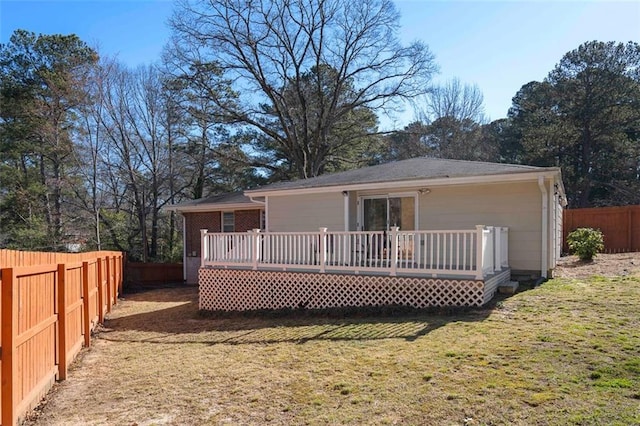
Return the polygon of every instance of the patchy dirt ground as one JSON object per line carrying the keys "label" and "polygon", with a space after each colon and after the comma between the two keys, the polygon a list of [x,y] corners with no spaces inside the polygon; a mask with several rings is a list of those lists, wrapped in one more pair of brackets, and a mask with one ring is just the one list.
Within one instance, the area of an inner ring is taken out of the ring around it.
{"label": "patchy dirt ground", "polygon": [[[448,424],[465,425],[496,424],[639,424],[640,376],[634,375],[640,366],[640,320],[637,315],[640,296],[640,253],[599,255],[594,262],[586,264],[573,257],[563,258],[555,276],[581,279],[577,280],[555,280],[507,298],[498,307],[449,316],[427,315],[399,318],[312,319],[308,318],[251,318],[211,319],[197,315],[197,288],[167,288],[124,295],[87,351],[83,350],[65,382],[60,383],[25,424],[32,426],[73,425],[252,424]],[[587,279],[593,275],[630,277],[608,279]]]}
{"label": "patchy dirt ground", "polygon": [[640,251],[634,253],[600,254],[591,262],[584,262],[579,260],[577,256],[568,256],[561,258],[557,267],[554,272],[554,277],[573,278],[587,278],[596,275],[608,277],[635,275],[640,275]]}

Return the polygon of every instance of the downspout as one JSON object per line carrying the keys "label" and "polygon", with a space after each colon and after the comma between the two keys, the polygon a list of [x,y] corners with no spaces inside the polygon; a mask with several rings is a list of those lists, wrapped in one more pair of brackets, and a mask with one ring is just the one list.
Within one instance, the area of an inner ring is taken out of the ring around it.
{"label": "downspout", "polygon": [[552,269],[555,267],[556,251],[556,204],[554,201],[554,193],[553,182],[552,180],[548,191],[549,215],[550,222],[549,227],[549,243],[550,247],[549,252],[549,268]]}
{"label": "downspout", "polygon": [[542,257],[541,262],[541,278],[548,278],[548,194],[543,176],[538,176],[538,185],[540,189],[542,198],[542,223],[541,221],[542,228],[541,232],[542,242],[542,248],[541,253]]}
{"label": "downspout", "polygon": [[[256,199],[255,200],[253,196],[249,195],[248,197],[250,201],[262,205],[264,209],[264,223],[262,223],[264,230],[266,231],[268,230],[267,223],[267,198],[265,195],[264,200],[265,201],[261,201]],[[262,218],[261,217],[261,222],[262,222]]]}

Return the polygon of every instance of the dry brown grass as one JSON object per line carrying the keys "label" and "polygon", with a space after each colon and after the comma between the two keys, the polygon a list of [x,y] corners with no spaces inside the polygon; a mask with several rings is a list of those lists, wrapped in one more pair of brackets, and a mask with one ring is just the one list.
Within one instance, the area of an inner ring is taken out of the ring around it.
{"label": "dry brown grass", "polygon": [[610,277],[636,275],[640,275],[640,252],[633,252],[633,253],[599,254],[590,262],[581,261],[578,257],[574,255],[561,258],[559,262],[558,266],[554,272],[555,276],[567,278],[587,278],[596,275]]}
{"label": "dry brown grass", "polygon": [[557,279],[498,302],[494,308],[448,316],[424,315],[399,318],[358,318],[343,320],[323,318],[247,318],[219,319],[201,318],[197,312],[197,293],[195,288],[164,289],[129,295],[121,301],[94,342],[70,374],[68,380],[59,385],[32,423],[39,425],[82,424],[128,425],[179,424],[465,424],[541,424],[640,424],[640,278]]}

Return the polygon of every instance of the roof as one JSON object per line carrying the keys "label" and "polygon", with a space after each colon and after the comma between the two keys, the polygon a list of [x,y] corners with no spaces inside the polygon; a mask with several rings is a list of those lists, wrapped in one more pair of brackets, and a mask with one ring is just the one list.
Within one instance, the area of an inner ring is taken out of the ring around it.
{"label": "roof", "polygon": [[206,210],[211,210],[213,205],[218,209],[257,208],[262,207],[262,204],[253,201],[242,192],[224,193],[215,195],[210,197],[187,201],[165,207],[165,210],[172,211],[180,211],[184,212]]}
{"label": "roof", "polygon": [[551,168],[521,165],[433,158],[424,157],[399,161],[342,172],[323,175],[317,177],[285,182],[279,182],[256,189],[245,191],[249,194],[257,194],[263,192],[279,191],[353,185],[424,180],[471,177],[482,176],[509,175],[524,173],[559,172],[559,168]]}

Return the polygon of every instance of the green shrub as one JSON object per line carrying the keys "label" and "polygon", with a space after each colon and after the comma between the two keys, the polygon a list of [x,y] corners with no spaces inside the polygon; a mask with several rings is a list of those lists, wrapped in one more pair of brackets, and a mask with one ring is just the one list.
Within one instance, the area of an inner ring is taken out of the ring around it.
{"label": "green shrub", "polygon": [[591,261],[596,254],[604,249],[603,238],[603,233],[599,230],[588,228],[577,228],[568,235],[567,243],[572,254],[576,254],[582,261]]}

